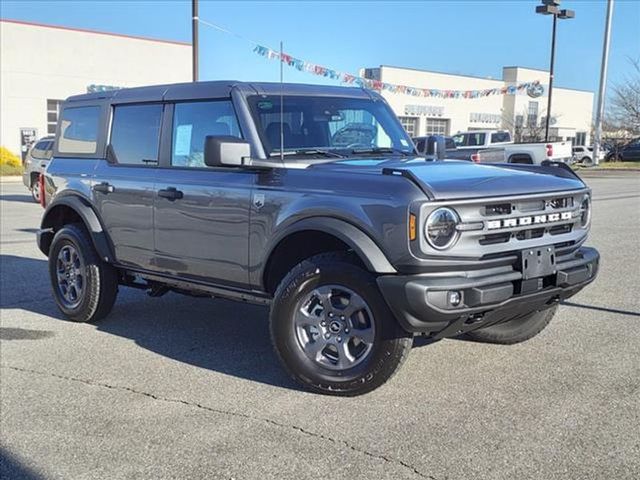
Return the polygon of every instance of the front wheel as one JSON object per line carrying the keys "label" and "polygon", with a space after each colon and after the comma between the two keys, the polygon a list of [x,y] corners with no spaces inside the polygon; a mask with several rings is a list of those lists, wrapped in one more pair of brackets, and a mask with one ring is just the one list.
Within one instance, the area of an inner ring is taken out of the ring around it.
{"label": "front wheel", "polygon": [[553,307],[540,311],[496,325],[490,326],[476,330],[467,333],[468,336],[474,340],[482,342],[500,344],[514,344],[523,342],[532,338],[541,332],[551,321],[557,310],[557,305]]}
{"label": "front wheel", "polygon": [[54,236],[49,253],[49,272],[55,301],[60,310],[70,319],[77,322],[91,322],[101,319],[109,313],[115,301],[118,287],[117,273],[114,267],[100,260],[96,252],[85,228],[78,224],[70,224],[59,230]]}
{"label": "front wheel", "polygon": [[330,253],[317,255],[297,265],[280,284],[275,294],[270,316],[270,328],[274,348],[285,368],[296,381],[313,391],[326,394],[352,396],[366,393],[380,386],[396,372],[409,353],[412,345],[412,336],[400,327],[382,297],[373,275],[353,263],[345,253]]}

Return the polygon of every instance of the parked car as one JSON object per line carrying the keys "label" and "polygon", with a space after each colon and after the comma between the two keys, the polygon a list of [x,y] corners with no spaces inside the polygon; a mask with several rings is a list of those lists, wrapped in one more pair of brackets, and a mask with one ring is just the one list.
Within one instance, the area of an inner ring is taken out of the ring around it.
{"label": "parked car", "polygon": [[54,136],[48,136],[42,138],[35,143],[29,151],[26,156],[23,167],[23,183],[31,192],[33,198],[38,204],[40,201],[40,187],[39,176],[45,169],[51,159],[53,148]]}
{"label": "parked car", "polygon": [[[574,162],[581,163],[585,165],[593,165],[594,162],[593,159],[594,156],[593,147],[581,146],[573,146],[572,150],[574,158]],[[601,150],[599,153],[599,160],[601,161],[605,159],[605,151]]]}
{"label": "parked car", "polygon": [[457,149],[447,154],[448,158],[452,158],[472,161],[478,163],[488,163],[501,162],[527,164],[539,164],[547,160],[570,164],[572,160],[571,143],[567,142],[513,143],[510,132],[503,130],[480,130],[476,131],[460,132],[452,137]]}
{"label": "parked car", "polygon": [[591,191],[566,165],[478,165],[463,161],[433,161],[417,155],[412,142],[382,96],[356,88],[271,83],[201,82],[127,89],[74,96],[62,104],[53,157],[44,174],[46,208],[37,237],[40,250],[47,256],[54,301],[66,317],[77,322],[94,322],[111,312],[119,287],[144,288],[153,298],[169,292],[224,298],[270,306],[270,335],[279,359],[293,378],[312,391],[336,395],[356,395],[371,391],[389,379],[407,357],[416,333],[436,339],[466,334],[480,341],[508,344],[525,341],[539,333],[553,318],[558,302],[577,293],[597,276],[599,253],[583,245],[590,229]]}
{"label": "parked car", "polygon": [[618,147],[609,151],[606,157],[606,161],[640,161],[640,137],[620,147]]}

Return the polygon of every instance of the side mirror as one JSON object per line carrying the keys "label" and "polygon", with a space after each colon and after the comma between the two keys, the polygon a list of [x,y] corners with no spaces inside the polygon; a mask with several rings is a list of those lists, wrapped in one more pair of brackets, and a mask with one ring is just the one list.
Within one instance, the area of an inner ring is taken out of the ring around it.
{"label": "side mirror", "polygon": [[245,164],[245,159],[250,158],[251,151],[250,144],[244,140],[233,136],[206,136],[204,148],[204,157],[205,165],[212,167],[237,166],[241,166]]}
{"label": "side mirror", "polygon": [[425,157],[432,160],[443,160],[445,156],[446,149],[445,138],[442,136],[433,135],[426,138]]}

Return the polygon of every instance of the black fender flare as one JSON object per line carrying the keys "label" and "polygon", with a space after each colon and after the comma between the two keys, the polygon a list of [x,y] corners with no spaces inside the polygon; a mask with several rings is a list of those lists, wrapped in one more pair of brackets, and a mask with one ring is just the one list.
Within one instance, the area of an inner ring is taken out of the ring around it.
{"label": "black fender flare", "polygon": [[267,264],[268,260],[282,240],[292,234],[303,231],[314,230],[329,234],[337,238],[350,247],[358,256],[369,271],[377,273],[394,274],[398,272],[389,261],[381,249],[368,234],[347,221],[330,217],[309,217],[295,222],[285,228],[277,234],[268,247],[263,266]]}
{"label": "black fender flare", "polygon": [[81,218],[92,240],[94,246],[100,258],[104,261],[112,263],[115,259],[111,242],[106,233],[99,219],[97,214],[88,201],[79,195],[69,195],[57,196],[47,207],[43,215],[41,223],[41,228],[38,234],[38,248],[47,256],[54,234],[53,228],[56,223],[56,217],[61,207],[70,208]]}

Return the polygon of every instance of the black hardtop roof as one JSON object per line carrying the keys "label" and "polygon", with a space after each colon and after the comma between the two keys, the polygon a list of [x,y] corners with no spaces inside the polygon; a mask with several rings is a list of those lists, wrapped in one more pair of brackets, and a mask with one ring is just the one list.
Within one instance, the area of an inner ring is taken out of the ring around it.
{"label": "black hardtop roof", "polygon": [[378,94],[361,88],[351,87],[288,83],[264,82],[214,81],[181,83],[128,88],[70,96],[66,102],[82,102],[94,100],[106,101],[110,103],[125,103],[134,102],[183,100],[203,98],[229,97],[233,88],[237,88],[246,95],[262,95],[295,95],[334,96],[357,98],[376,98]]}

